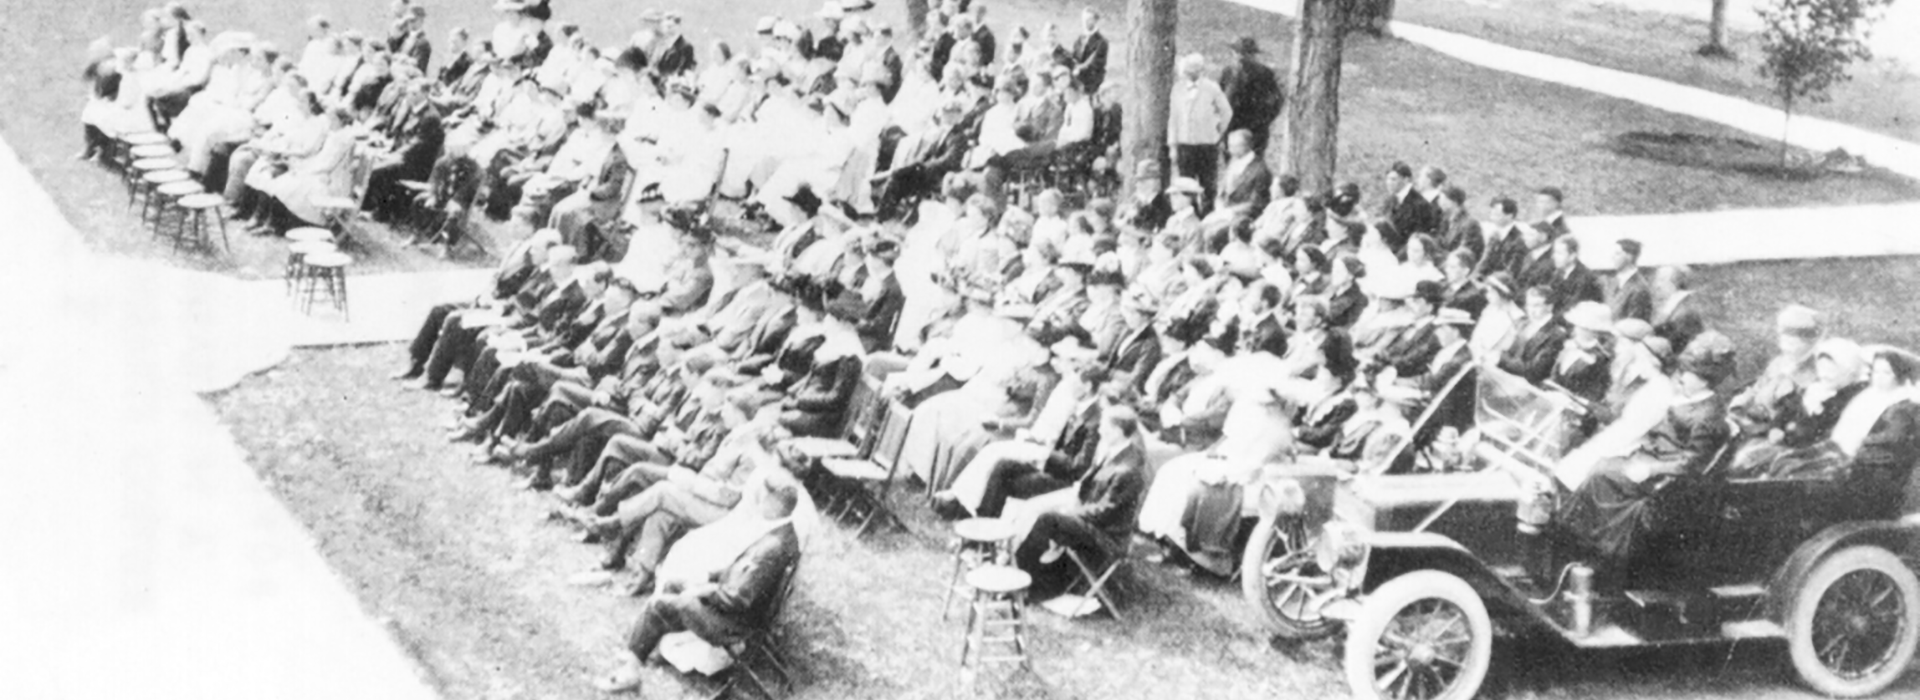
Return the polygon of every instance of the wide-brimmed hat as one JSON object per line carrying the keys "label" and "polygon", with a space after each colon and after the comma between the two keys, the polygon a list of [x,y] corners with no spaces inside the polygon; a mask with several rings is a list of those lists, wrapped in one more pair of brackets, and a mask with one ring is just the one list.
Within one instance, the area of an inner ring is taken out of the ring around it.
{"label": "wide-brimmed hat", "polygon": [[840,3],[833,0],[828,0],[816,14],[817,17],[824,19],[832,19],[836,20],[844,18],[846,11]]}
{"label": "wide-brimmed hat", "polygon": [[1412,297],[1423,299],[1434,305],[1440,304],[1445,299],[1445,288],[1440,282],[1426,279],[1420,279],[1413,284]]}
{"label": "wide-brimmed hat", "polygon": [[1644,320],[1632,317],[1628,317],[1615,321],[1612,331],[1621,338],[1636,342],[1641,342],[1652,336],[1654,330],[1651,324]]}
{"label": "wide-brimmed hat", "polygon": [[755,25],[755,32],[759,34],[769,35],[773,33],[777,25],[777,20],[771,16],[762,16]]}
{"label": "wide-brimmed hat", "polygon": [[1487,287],[1493,289],[1509,300],[1513,299],[1515,283],[1513,276],[1505,271],[1498,271],[1485,277],[1484,283]]}
{"label": "wide-brimmed hat", "polygon": [[1083,272],[1091,271],[1097,262],[1097,257],[1090,246],[1069,246],[1062,253],[1061,258],[1057,261],[1057,265],[1065,267],[1077,267]]}
{"label": "wide-brimmed hat", "polygon": [[1441,308],[1435,315],[1434,320],[1435,325],[1445,325],[1465,327],[1470,328],[1475,325],[1475,321],[1469,313],[1462,309],[1451,307]]}
{"label": "wide-brimmed hat", "polygon": [[1137,178],[1163,178],[1164,174],[1164,170],[1159,161],[1152,159],[1142,159],[1136,165],[1134,175]]}
{"label": "wide-brimmed hat", "polygon": [[1818,312],[1808,307],[1798,304],[1791,304],[1781,310],[1776,319],[1776,332],[1784,334],[1788,333],[1806,336],[1818,336],[1822,330]]}
{"label": "wide-brimmed hat", "polygon": [[1204,193],[1204,188],[1196,179],[1188,177],[1178,177],[1171,182],[1167,189],[1168,194],[1181,194],[1200,195]]}
{"label": "wide-brimmed hat", "polygon": [[1090,361],[1098,358],[1098,350],[1085,344],[1078,338],[1070,336],[1053,344],[1049,349],[1055,355],[1064,359]]}
{"label": "wide-brimmed hat", "polygon": [[1680,370],[1693,373],[1710,384],[1716,384],[1732,374],[1735,368],[1733,342],[1723,334],[1709,330],[1695,337],[1681,353],[1677,363]]}
{"label": "wide-brimmed hat", "polygon": [[1565,312],[1564,317],[1569,326],[1610,334],[1614,329],[1614,322],[1610,308],[1598,302],[1584,301],[1576,304]]}
{"label": "wide-brimmed hat", "polygon": [[896,260],[900,257],[901,249],[899,242],[889,237],[880,236],[875,238],[863,246],[863,252],[867,255],[890,261]]}
{"label": "wide-brimmed hat", "polygon": [[818,214],[824,202],[807,186],[802,186],[792,194],[785,197],[786,200],[802,210],[804,214],[810,218]]}
{"label": "wide-brimmed hat", "polygon": [[840,3],[842,8],[843,12],[850,13],[862,12],[872,10],[875,6],[874,0],[844,0]]}
{"label": "wide-brimmed hat", "polygon": [[1263,53],[1255,37],[1249,36],[1243,36],[1237,40],[1228,44],[1229,48],[1241,55],[1251,55]]}

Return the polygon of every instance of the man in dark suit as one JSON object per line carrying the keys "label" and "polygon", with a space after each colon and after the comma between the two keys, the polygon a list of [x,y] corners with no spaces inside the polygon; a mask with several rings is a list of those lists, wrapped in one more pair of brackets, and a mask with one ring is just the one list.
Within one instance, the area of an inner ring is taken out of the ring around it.
{"label": "man in dark suit", "polygon": [[1405,301],[1406,307],[1413,317],[1413,322],[1400,330],[1368,364],[1367,373],[1371,374],[1392,367],[1398,376],[1417,376],[1425,372],[1440,347],[1435,334],[1435,319],[1443,299],[1444,290],[1439,283],[1422,279],[1416,285],[1414,294]]}
{"label": "man in dark suit", "polygon": [[1551,299],[1553,291],[1544,285],[1526,288],[1524,306],[1528,321],[1519,329],[1517,337],[1498,362],[1498,368],[1536,384],[1542,383],[1550,376],[1555,362],[1567,338],[1567,332],[1558,322]]}
{"label": "man in dark suit", "polygon": [[1486,246],[1480,223],[1472,217],[1466,206],[1467,195],[1463,189],[1452,185],[1441,188],[1437,201],[1442,215],[1441,225],[1435,236],[1442,250],[1449,251],[1464,250],[1470,253],[1472,262],[1476,264],[1482,259]]}
{"label": "man in dark suit", "polygon": [[1140,436],[1138,416],[1130,406],[1114,405],[1102,411],[1091,469],[1078,483],[1077,504],[1069,509],[1052,511],[1039,516],[1015,554],[1015,565],[1034,576],[1030,592],[1035,599],[1045,600],[1064,592],[1073,582],[1079,570],[1063,555],[1068,549],[1097,571],[1125,549],[1134,529],[1140,501],[1146,489],[1144,445]]}
{"label": "man in dark suit", "polygon": [[1097,92],[1103,83],[1106,72],[1109,46],[1107,40],[1099,31],[1098,26],[1101,16],[1097,8],[1085,7],[1082,13],[1084,34],[1076,39],[1072,52],[1073,62],[1073,78],[1087,93]]}
{"label": "man in dark suit", "polygon": [[[978,507],[973,514],[982,517],[1000,517],[1009,498],[1030,498],[1069,487],[1087,475],[1094,466],[1102,415],[1113,408],[1132,405],[1134,394],[1129,387],[1107,382],[1099,391],[1099,400],[1089,401],[1074,414],[1046,457],[1038,464],[1023,459],[1006,459],[992,466]],[[960,516],[966,513],[957,496],[944,492],[935,495],[934,510],[944,516]],[[1104,382],[1106,372],[1097,368],[1091,371]]]}
{"label": "man in dark suit", "polygon": [[696,69],[696,60],[693,47],[685,38],[681,29],[681,18],[678,12],[668,11],[663,14],[660,31],[665,38],[662,42],[665,46],[654,59],[652,66],[653,74],[662,78],[676,78]]}
{"label": "man in dark suit", "polygon": [[978,47],[981,66],[991,66],[996,58],[997,44],[995,36],[986,21],[986,9],[984,5],[973,7],[972,23],[975,27],[969,36]]}
{"label": "man in dark suit", "polygon": [[1228,155],[1215,212],[1224,209],[1233,211],[1237,217],[1252,218],[1265,208],[1271,196],[1272,175],[1254,145],[1255,135],[1248,130],[1231,131],[1227,136]]}
{"label": "man in dark suit", "polygon": [[1551,285],[1554,291],[1556,311],[1563,314],[1579,302],[1605,302],[1605,294],[1599,279],[1579,259],[1579,241],[1569,236],[1554,240],[1552,256],[1554,268]]}
{"label": "man in dark suit", "polygon": [[1524,247],[1523,252],[1508,271],[1515,279],[1518,286],[1524,289],[1536,286],[1552,286],[1557,278],[1551,237],[1548,230],[1539,226],[1530,224],[1521,226],[1521,241]]}
{"label": "man in dark suit", "polygon": [[1527,248],[1522,240],[1522,226],[1516,222],[1518,212],[1517,203],[1509,197],[1499,196],[1492,199],[1489,204],[1489,218],[1485,231],[1485,249],[1476,268],[1476,276],[1483,278],[1496,272],[1504,271],[1511,274],[1517,263],[1525,254]]}
{"label": "man in dark suit", "polygon": [[412,191],[401,185],[401,181],[425,181],[431,176],[444,144],[446,135],[441,119],[428,103],[427,94],[431,84],[426,78],[417,78],[404,85],[404,95],[391,121],[389,135],[394,146],[372,170],[368,179],[362,208],[370,212],[375,220],[383,222],[393,221],[405,214],[406,206],[413,198]]}
{"label": "man in dark suit", "polygon": [[1633,318],[1651,322],[1654,314],[1651,283],[1647,280],[1647,274],[1637,265],[1643,245],[1637,240],[1623,238],[1617,242],[1614,257],[1614,273],[1607,279],[1608,287],[1607,301],[1615,321]]}
{"label": "man in dark suit", "polygon": [[1535,224],[1542,226],[1548,230],[1553,238],[1558,239],[1571,233],[1563,209],[1564,192],[1558,187],[1543,187],[1536,191],[1535,205],[1541,216]]}
{"label": "man in dark suit", "polygon": [[1472,354],[1467,345],[1467,336],[1474,324],[1474,319],[1463,310],[1455,308],[1443,308],[1435,315],[1432,325],[1436,350],[1418,374],[1398,374],[1399,380],[1416,388],[1429,397],[1436,395],[1463,368],[1472,362]]}
{"label": "man in dark suit", "polygon": [[862,299],[867,309],[855,328],[867,353],[886,352],[893,349],[895,332],[906,298],[894,268],[901,251],[899,243],[891,238],[882,238],[865,243],[861,248],[867,281],[862,292]]}
{"label": "man in dark suit", "polygon": [[935,122],[917,137],[907,153],[896,156],[895,165],[891,170],[874,176],[875,188],[879,194],[877,204],[883,218],[890,218],[889,213],[935,191],[946,175],[959,168],[971,144],[962,124],[962,105],[947,100],[936,113]]}
{"label": "man in dark suit", "polygon": [[1228,126],[1229,133],[1245,129],[1252,137],[1252,150],[1264,152],[1272,122],[1277,118],[1284,103],[1284,96],[1273,69],[1257,60],[1261,50],[1255,38],[1247,35],[1229,47],[1238,55],[1238,61],[1223,70],[1221,85],[1233,110]]}
{"label": "man in dark suit", "polygon": [[410,5],[406,16],[397,23],[395,30],[387,39],[387,47],[394,55],[407,57],[422,73],[426,73],[430,63],[432,51],[430,42],[423,29],[426,17],[426,8],[421,5]]}
{"label": "man in dark suit", "polygon": [[1439,230],[1441,217],[1438,208],[1414,187],[1412,169],[1405,162],[1396,162],[1387,171],[1384,178],[1389,194],[1382,201],[1379,216],[1392,225],[1391,232],[1382,227],[1383,237],[1388,237],[1386,243],[1397,253],[1403,249],[1407,238],[1419,233],[1433,233]]}
{"label": "man in dark suit", "polygon": [[1151,295],[1136,289],[1122,300],[1121,317],[1127,329],[1116,344],[1099,359],[1116,376],[1123,374],[1131,378],[1129,384],[1137,390],[1143,390],[1147,380],[1162,358],[1161,341],[1153,326],[1154,316],[1158,310],[1158,302]]}
{"label": "man in dark suit", "polygon": [[725,645],[752,631],[770,627],[786,593],[786,586],[800,558],[799,539],[789,520],[800,495],[790,479],[769,481],[758,502],[757,518],[746,518],[729,525],[765,531],[737,555],[726,569],[715,574],[710,583],[663,591],[649,598],[627,637],[627,650],[632,655],[616,670],[597,684],[605,692],[637,691],[641,684],[641,665],[651,656],[667,633],[690,630],[708,642]]}

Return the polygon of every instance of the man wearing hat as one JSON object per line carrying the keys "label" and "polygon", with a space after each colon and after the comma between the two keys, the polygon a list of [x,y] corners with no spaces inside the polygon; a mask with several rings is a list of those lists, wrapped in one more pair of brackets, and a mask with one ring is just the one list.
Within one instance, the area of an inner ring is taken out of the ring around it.
{"label": "man wearing hat", "polygon": [[1430,398],[1445,388],[1446,383],[1472,362],[1472,353],[1469,348],[1467,338],[1475,324],[1474,319],[1464,310],[1449,307],[1440,309],[1434,316],[1432,325],[1436,351],[1421,373],[1410,375],[1402,374],[1397,377],[1403,383],[1415,387]]}
{"label": "man wearing hat", "polygon": [[1148,234],[1158,233],[1172,215],[1172,207],[1167,192],[1163,189],[1165,181],[1162,167],[1159,161],[1152,159],[1141,159],[1136,165],[1131,187],[1131,197],[1121,208],[1116,218],[1116,223],[1125,228],[1129,228]]}
{"label": "man wearing hat", "polygon": [[1284,103],[1283,93],[1273,69],[1258,60],[1262,50],[1253,36],[1245,36],[1228,46],[1238,59],[1223,70],[1221,84],[1233,113],[1227,127],[1229,133],[1245,129],[1252,137],[1251,147],[1256,152],[1264,152],[1272,122],[1277,118]]}
{"label": "man wearing hat", "polygon": [[1603,403],[1611,385],[1611,370],[1615,348],[1611,338],[1615,322],[1605,305],[1595,301],[1580,301],[1567,310],[1564,317],[1571,330],[1569,336],[1556,360],[1548,381],[1589,405]]}
{"label": "man wearing hat", "polygon": [[1790,304],[1782,309],[1776,318],[1776,346],[1780,353],[1772,358],[1754,383],[1730,402],[1730,411],[1747,436],[1764,434],[1783,401],[1790,400],[1817,379],[1815,349],[1824,332],[1818,312],[1799,304]]}
{"label": "man wearing hat", "polygon": [[841,22],[846,14],[837,0],[827,0],[815,16],[822,21],[823,29],[817,36],[810,31],[803,35],[799,44],[802,57],[808,60],[820,58],[837,63],[843,55],[845,46],[844,41],[839,35]]}
{"label": "man wearing hat", "polygon": [[1200,182],[1205,194],[1202,202],[1210,203],[1216,188],[1220,167],[1220,147],[1232,117],[1232,109],[1219,85],[1204,74],[1206,60],[1201,54],[1193,53],[1180,58],[1177,65],[1177,80],[1169,103],[1168,140],[1176,176],[1192,178]]}
{"label": "man wearing hat", "polygon": [[1391,367],[1398,376],[1414,376],[1424,374],[1430,367],[1440,347],[1435,332],[1435,316],[1444,300],[1443,290],[1439,283],[1431,280],[1419,280],[1414,285],[1413,292],[1404,302],[1404,307],[1411,319],[1369,362],[1370,373],[1383,371]]}
{"label": "man wearing hat", "polygon": [[866,304],[866,310],[855,328],[867,353],[891,351],[899,320],[907,299],[893,267],[901,252],[899,241],[877,233],[859,244],[864,267],[863,278],[858,288],[861,300]]}

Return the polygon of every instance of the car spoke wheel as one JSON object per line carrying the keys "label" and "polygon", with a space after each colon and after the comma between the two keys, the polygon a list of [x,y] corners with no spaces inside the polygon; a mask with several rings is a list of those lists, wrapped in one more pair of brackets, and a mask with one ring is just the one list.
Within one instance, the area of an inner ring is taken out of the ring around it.
{"label": "car spoke wheel", "polygon": [[1347,636],[1345,655],[1345,669],[1350,689],[1356,698],[1377,698],[1385,700],[1463,700],[1475,695],[1490,665],[1492,628],[1485,604],[1466,582],[1446,572],[1429,570],[1407,574],[1387,582],[1366,597],[1359,617]]}
{"label": "car spoke wheel", "polygon": [[1261,518],[1242,556],[1242,586],[1245,599],[1260,610],[1269,630],[1280,636],[1293,639],[1321,638],[1334,631],[1334,622],[1319,615],[1318,608],[1324,596],[1333,586],[1331,578],[1321,571],[1314,555],[1317,532],[1300,516],[1271,513]]}
{"label": "car spoke wheel", "polygon": [[1800,679],[1813,689],[1832,696],[1855,697],[1876,693],[1900,677],[1913,657],[1920,637],[1920,582],[1894,554],[1878,547],[1862,546],[1833,552],[1812,569],[1794,593],[1787,621],[1790,655]]}

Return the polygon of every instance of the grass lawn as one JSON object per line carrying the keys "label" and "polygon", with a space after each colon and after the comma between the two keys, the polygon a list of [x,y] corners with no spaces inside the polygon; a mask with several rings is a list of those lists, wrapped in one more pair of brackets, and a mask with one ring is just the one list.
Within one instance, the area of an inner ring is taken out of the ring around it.
{"label": "grass lawn", "polygon": [[[1730,28],[1726,41],[1736,57],[1731,60],[1704,58],[1693,53],[1707,38],[1707,0],[1657,0],[1684,5],[1694,12],[1686,15],[1637,11],[1594,0],[1430,0],[1398,4],[1395,19],[1483,38],[1498,43],[1629,72],[1643,74],[1777,107],[1766,80],[1755,70],[1762,57],[1757,33]],[[1831,102],[1804,105],[1796,110],[1908,140],[1920,140],[1920,66],[1905,65],[1888,57],[1853,67],[1853,80],[1834,87]],[[1744,2],[1733,2],[1728,14],[1751,12]],[[1748,15],[1733,23],[1733,27],[1755,26]],[[1882,26],[1877,33],[1900,31],[1898,27]]]}
{"label": "grass lawn", "polygon": [[[1372,186],[1391,160],[1441,164],[1476,197],[1555,184],[1567,189],[1575,213],[1623,214],[1910,200],[1920,196],[1915,183],[1878,172],[1800,182],[1631,158],[1608,148],[1615,136],[1630,131],[1740,136],[1727,129],[1622,101],[1515,77],[1460,63],[1401,42],[1358,40],[1351,45],[1345,83],[1342,158],[1348,177]],[[96,250],[136,256],[167,257],[122,207],[122,192],[110,172],[70,160],[81,144],[77,116],[85,95],[78,74],[86,43],[103,33],[128,43],[144,1],[104,0],[80,4],[10,2],[0,32],[1,89],[13,98],[0,107],[0,129]],[[201,0],[190,5],[216,31],[240,27],[297,51],[302,19],[313,10],[329,11],[338,23],[378,35],[387,3],[381,0],[343,0],[327,6],[257,0]],[[1228,39],[1249,33],[1261,39],[1272,59],[1285,61],[1289,30],[1278,16],[1214,0],[1182,3],[1180,46],[1220,56]],[[646,6],[681,10],[695,43],[727,38],[740,47],[755,18],[767,13],[807,17],[819,4],[813,0],[761,0],[719,3],[696,0],[656,0]],[[596,42],[615,45],[632,29],[640,6],[615,0],[563,0],[556,5],[560,18],[579,22]],[[284,254],[278,240],[235,240],[234,255],[181,263],[251,277],[274,277]],[[1013,23],[1036,27],[1045,20],[1074,24],[1073,4],[1049,0],[992,1],[991,23],[1004,38]],[[430,269],[448,264],[399,247],[393,238],[374,226],[357,268],[363,271]],[[457,23],[484,32],[494,20],[485,2],[429,2],[433,38]],[[1115,64],[1124,63],[1122,0],[1092,0],[1109,12]],[[880,15],[903,27],[900,5],[886,2]],[[1417,2],[1402,10],[1418,16]],[[1125,75],[1119,64],[1109,75]]]}

